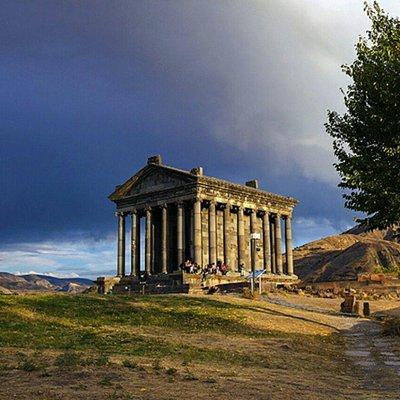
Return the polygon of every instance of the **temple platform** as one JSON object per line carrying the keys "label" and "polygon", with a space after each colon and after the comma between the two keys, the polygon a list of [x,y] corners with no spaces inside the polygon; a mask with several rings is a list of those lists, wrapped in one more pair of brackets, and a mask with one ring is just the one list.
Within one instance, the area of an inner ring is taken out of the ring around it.
{"label": "temple platform", "polygon": [[[241,292],[244,288],[249,286],[249,281],[246,276],[243,276],[238,273],[232,273],[225,275],[207,275],[204,277],[198,274],[191,274],[181,271],[177,271],[172,273],[151,275],[146,279],[136,276],[112,277],[99,277],[96,281],[98,292],[104,294],[110,293],[121,294],[155,294],[178,293],[187,293],[194,294],[207,293],[211,290],[218,290],[224,292]],[[266,292],[284,286],[292,286],[299,282],[298,277],[294,275],[289,275],[265,274],[261,278],[262,291]]]}

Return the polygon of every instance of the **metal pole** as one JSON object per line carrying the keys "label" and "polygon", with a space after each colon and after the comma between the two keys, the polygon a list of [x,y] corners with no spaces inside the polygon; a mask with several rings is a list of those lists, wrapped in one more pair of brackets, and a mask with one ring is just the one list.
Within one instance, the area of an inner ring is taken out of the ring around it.
{"label": "metal pole", "polygon": [[256,239],[251,239],[251,269],[252,273],[251,282],[251,293],[254,294],[255,282],[255,268],[256,250]]}

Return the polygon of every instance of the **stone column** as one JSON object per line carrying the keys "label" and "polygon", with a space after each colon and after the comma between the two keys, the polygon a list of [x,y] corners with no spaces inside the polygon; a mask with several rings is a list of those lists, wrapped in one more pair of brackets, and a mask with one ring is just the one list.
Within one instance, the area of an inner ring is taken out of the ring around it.
{"label": "stone column", "polygon": [[184,233],[183,220],[183,203],[179,202],[178,204],[177,202],[177,262],[179,267],[183,262],[184,255],[183,246],[183,237]]}
{"label": "stone column", "polygon": [[186,229],[187,231],[186,224],[186,207],[185,203],[183,203],[182,210],[182,258],[183,262],[185,262],[188,256],[186,250]]}
{"label": "stone column", "polygon": [[285,219],[285,246],[286,254],[287,274],[289,275],[293,275],[294,271],[293,264],[292,241],[292,231],[291,218],[292,217],[288,216]]}
{"label": "stone column", "polygon": [[276,261],[275,242],[275,223],[274,221],[270,219],[270,239],[271,259],[271,269],[273,274],[275,274],[277,273],[276,266]]}
{"label": "stone column", "polygon": [[136,276],[137,272],[137,212],[138,211],[134,210],[131,213],[131,274],[132,276]]}
{"label": "stone column", "polygon": [[229,234],[228,230],[230,214],[230,205],[231,204],[227,203],[224,209],[223,216],[223,235],[224,255],[224,263],[228,265],[230,264],[230,256],[229,251],[230,247]]}
{"label": "stone column", "polygon": [[194,262],[201,266],[202,255],[201,252],[202,252],[202,248],[201,225],[201,200],[197,198],[194,204],[194,208],[193,213],[194,219],[193,228],[194,258]]}
{"label": "stone column", "polygon": [[151,274],[155,274],[156,266],[156,262],[155,255],[156,257],[155,250],[155,226],[156,220],[153,213],[153,210],[151,211],[152,215],[151,221],[152,219],[151,228]]}
{"label": "stone column", "polygon": [[271,268],[271,261],[270,256],[271,258],[270,249],[270,228],[269,213],[266,211],[263,215],[263,254],[264,268],[266,271],[266,273],[271,273],[272,269]]}
{"label": "stone column", "polygon": [[256,211],[254,210],[250,210],[250,233],[255,233],[256,225]]}
{"label": "stone column", "polygon": [[140,273],[140,268],[141,248],[141,224],[140,211],[137,211],[136,226],[136,272],[138,276]]}
{"label": "stone column", "polygon": [[[243,207],[238,207],[238,220],[237,224],[238,228],[238,260],[239,266],[243,263],[245,263],[245,250],[244,219],[244,212]],[[249,265],[245,265],[245,269],[249,269]]]}
{"label": "stone column", "polygon": [[125,276],[125,214],[120,212],[116,213],[116,215],[118,218],[118,235],[117,256],[117,276]]}
{"label": "stone column", "polygon": [[152,227],[151,214],[151,210],[150,208],[146,208],[146,216],[145,237],[145,270],[150,276],[151,272],[151,266],[152,257],[151,241],[152,243],[151,237]]}
{"label": "stone column", "polygon": [[282,240],[281,233],[281,218],[280,214],[276,214],[275,227],[275,247],[276,267],[276,273],[278,274],[282,274],[283,272],[282,260],[281,241]]}
{"label": "stone column", "polygon": [[216,264],[217,260],[216,235],[216,206],[214,201],[210,201],[209,212],[209,261],[210,265],[212,263]]}
{"label": "stone column", "polygon": [[161,224],[161,267],[162,273],[167,273],[167,231],[168,233],[167,224],[167,206],[166,204],[161,206],[161,215],[162,219]]}
{"label": "stone column", "polygon": [[190,241],[189,245],[190,251],[190,257],[192,261],[194,258],[194,211],[193,206],[191,206],[190,213],[190,224],[189,235]]}

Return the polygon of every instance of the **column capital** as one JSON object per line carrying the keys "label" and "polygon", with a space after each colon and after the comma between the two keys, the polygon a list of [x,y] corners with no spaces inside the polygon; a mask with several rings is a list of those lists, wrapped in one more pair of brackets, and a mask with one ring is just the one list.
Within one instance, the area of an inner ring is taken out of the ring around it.
{"label": "column capital", "polygon": [[164,203],[160,205],[160,208],[163,209],[167,209],[168,207],[168,203]]}
{"label": "column capital", "polygon": [[135,215],[139,212],[138,211],[137,209],[132,209],[134,210],[130,210],[129,213],[131,215]]}
{"label": "column capital", "polygon": [[152,207],[151,206],[147,206],[144,208],[145,212],[151,212],[152,211]]}
{"label": "column capital", "polygon": [[226,212],[230,212],[231,210],[232,204],[228,203],[222,203],[219,205],[219,209],[226,213]]}
{"label": "column capital", "polygon": [[181,200],[179,200],[175,203],[178,208],[182,208],[184,206],[184,202]]}
{"label": "column capital", "polygon": [[265,220],[269,220],[271,215],[269,211],[263,210],[262,213],[262,218]]}
{"label": "column capital", "polygon": [[274,212],[270,212],[269,214],[272,219],[273,220],[280,219],[281,217],[280,213],[273,211]]}
{"label": "column capital", "polygon": [[203,204],[201,205],[206,207],[204,208],[208,208],[210,206],[211,202],[211,200],[206,198],[202,199],[200,202]]}
{"label": "column capital", "polygon": [[117,211],[116,213],[115,211],[115,216],[118,217],[125,217],[126,215],[126,213],[124,212]]}

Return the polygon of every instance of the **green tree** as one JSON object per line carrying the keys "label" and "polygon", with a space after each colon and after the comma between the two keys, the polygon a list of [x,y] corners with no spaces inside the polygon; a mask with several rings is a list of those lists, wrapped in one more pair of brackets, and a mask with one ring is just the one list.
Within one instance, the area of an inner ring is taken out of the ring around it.
{"label": "green tree", "polygon": [[391,17],[381,9],[376,1],[372,6],[365,3],[365,10],[372,24],[366,38],[360,38],[356,46],[356,57],[352,65],[343,65],[342,69],[352,80],[346,91],[342,91],[344,95],[344,102],[347,110],[342,116],[334,111],[328,111],[328,121],[325,125],[328,133],[333,139],[334,152],[338,160],[335,166],[341,177],[340,187],[345,189],[344,200],[347,208],[363,213],[364,217],[356,221],[364,224],[370,229],[379,228],[381,229],[400,224],[400,22],[398,18]]}

